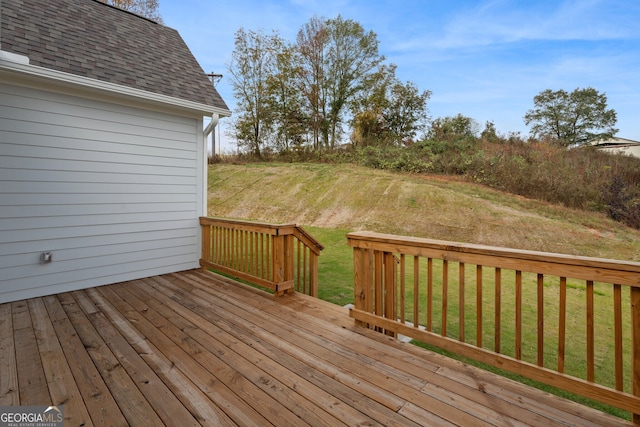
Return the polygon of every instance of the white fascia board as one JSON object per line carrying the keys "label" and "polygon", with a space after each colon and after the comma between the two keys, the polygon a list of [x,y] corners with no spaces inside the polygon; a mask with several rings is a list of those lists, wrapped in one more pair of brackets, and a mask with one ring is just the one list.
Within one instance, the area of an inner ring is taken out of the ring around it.
{"label": "white fascia board", "polygon": [[68,94],[70,88],[88,93],[109,94],[112,99],[121,98],[134,99],[146,104],[153,104],[171,109],[188,110],[195,114],[210,116],[217,114],[221,117],[228,117],[232,114],[229,110],[196,102],[181,99],[112,83],[37,66],[5,60],[0,56],[0,82],[6,81],[24,85],[33,85],[46,89],[57,89]]}

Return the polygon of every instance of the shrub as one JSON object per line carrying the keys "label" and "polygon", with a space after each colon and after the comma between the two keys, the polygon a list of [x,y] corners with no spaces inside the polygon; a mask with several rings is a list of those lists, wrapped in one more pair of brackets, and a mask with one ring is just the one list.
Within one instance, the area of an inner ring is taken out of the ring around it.
{"label": "shrub", "polygon": [[626,185],[621,177],[617,176],[612,179],[610,184],[604,189],[603,194],[604,202],[608,216],[614,220],[635,228],[640,229],[640,187],[638,184],[632,185]]}

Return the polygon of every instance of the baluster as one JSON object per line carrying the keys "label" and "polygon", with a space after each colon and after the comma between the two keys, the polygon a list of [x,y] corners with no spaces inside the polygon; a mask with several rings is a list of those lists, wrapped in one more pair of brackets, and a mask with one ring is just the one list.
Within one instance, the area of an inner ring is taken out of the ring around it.
{"label": "baluster", "polygon": [[380,251],[374,251],[374,277],[375,309],[375,313],[380,316],[383,316],[383,253]]}
{"label": "baluster", "polygon": [[566,277],[560,277],[559,302],[559,323],[558,346],[558,372],[563,373],[564,371],[566,340],[566,308],[567,303],[566,296],[567,281]]}
{"label": "baluster", "polygon": [[501,268],[495,268],[495,314],[494,318],[495,326],[495,333],[494,331],[495,339],[494,348],[497,353],[501,353],[501,287]]}
{"label": "baluster", "polygon": [[419,295],[420,291],[419,284],[419,257],[414,255],[414,294],[413,319],[414,327],[417,328],[419,327]]}
{"label": "baluster", "polygon": [[482,348],[483,344],[483,315],[482,311],[483,303],[483,283],[482,266],[477,264],[476,269],[476,322],[477,326],[476,331],[476,346]]}
{"label": "baluster", "polygon": [[433,292],[433,259],[428,257],[427,274],[427,315],[426,328],[428,331],[432,331]]}
{"label": "baluster", "polygon": [[448,277],[449,273],[448,268],[448,260],[443,260],[442,267],[443,271],[442,288],[442,318],[441,335],[446,337],[447,333],[447,320],[448,298]]}
{"label": "baluster", "polygon": [[537,363],[539,367],[544,365],[544,274],[538,274],[537,277]]}
{"label": "baluster", "polygon": [[613,285],[614,295],[614,348],[615,370],[615,386],[617,390],[622,391],[624,387],[623,374],[623,346],[622,323],[622,290],[621,285],[615,284]]}
{"label": "baluster", "polygon": [[[397,320],[397,307],[396,303],[397,293],[397,279],[396,262],[394,254],[390,252],[384,252],[383,263],[384,261],[384,289],[382,289],[384,301],[384,316],[388,319]],[[386,335],[395,336],[395,334],[390,331],[386,331]]]}
{"label": "baluster", "polygon": [[459,264],[459,335],[458,339],[463,342],[465,341],[465,265],[462,261]]}
{"label": "baluster", "polygon": [[405,282],[405,255],[401,253],[400,260],[400,319],[401,323],[405,323]]}
{"label": "baluster", "polygon": [[516,359],[521,360],[522,358],[522,271],[516,271],[516,275],[515,316],[515,333],[516,337],[515,350],[515,355]]}
{"label": "baluster", "polygon": [[586,283],[587,289],[586,293],[587,301],[586,317],[587,339],[587,380],[594,383],[595,377],[595,369],[594,364],[595,354],[594,331],[594,282],[589,279]]}

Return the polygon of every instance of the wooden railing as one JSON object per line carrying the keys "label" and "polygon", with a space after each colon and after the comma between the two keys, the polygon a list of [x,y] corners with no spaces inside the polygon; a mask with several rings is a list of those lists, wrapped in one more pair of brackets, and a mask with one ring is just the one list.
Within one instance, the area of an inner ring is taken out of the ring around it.
{"label": "wooden railing", "polygon": [[250,283],[270,289],[278,296],[294,290],[316,297],[318,292],[318,257],[323,246],[301,228],[293,224],[277,225],[225,219],[201,217],[200,222],[202,229],[202,256],[199,264],[204,268],[208,268],[237,277]]}
{"label": "wooden railing", "polygon": [[364,232],[347,234],[349,245],[354,248],[355,306],[350,313],[358,324],[392,335],[401,334],[454,353],[632,412],[634,425],[640,425],[640,263],[628,262],[481,246]]}

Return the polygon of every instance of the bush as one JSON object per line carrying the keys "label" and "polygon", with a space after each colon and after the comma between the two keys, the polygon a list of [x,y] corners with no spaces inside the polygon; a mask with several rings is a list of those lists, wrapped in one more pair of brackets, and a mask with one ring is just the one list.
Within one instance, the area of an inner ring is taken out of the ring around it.
{"label": "bush", "polygon": [[620,177],[616,176],[604,190],[603,195],[605,205],[608,216],[614,220],[621,222],[631,227],[640,229],[640,187],[638,184],[632,185],[626,185]]}

